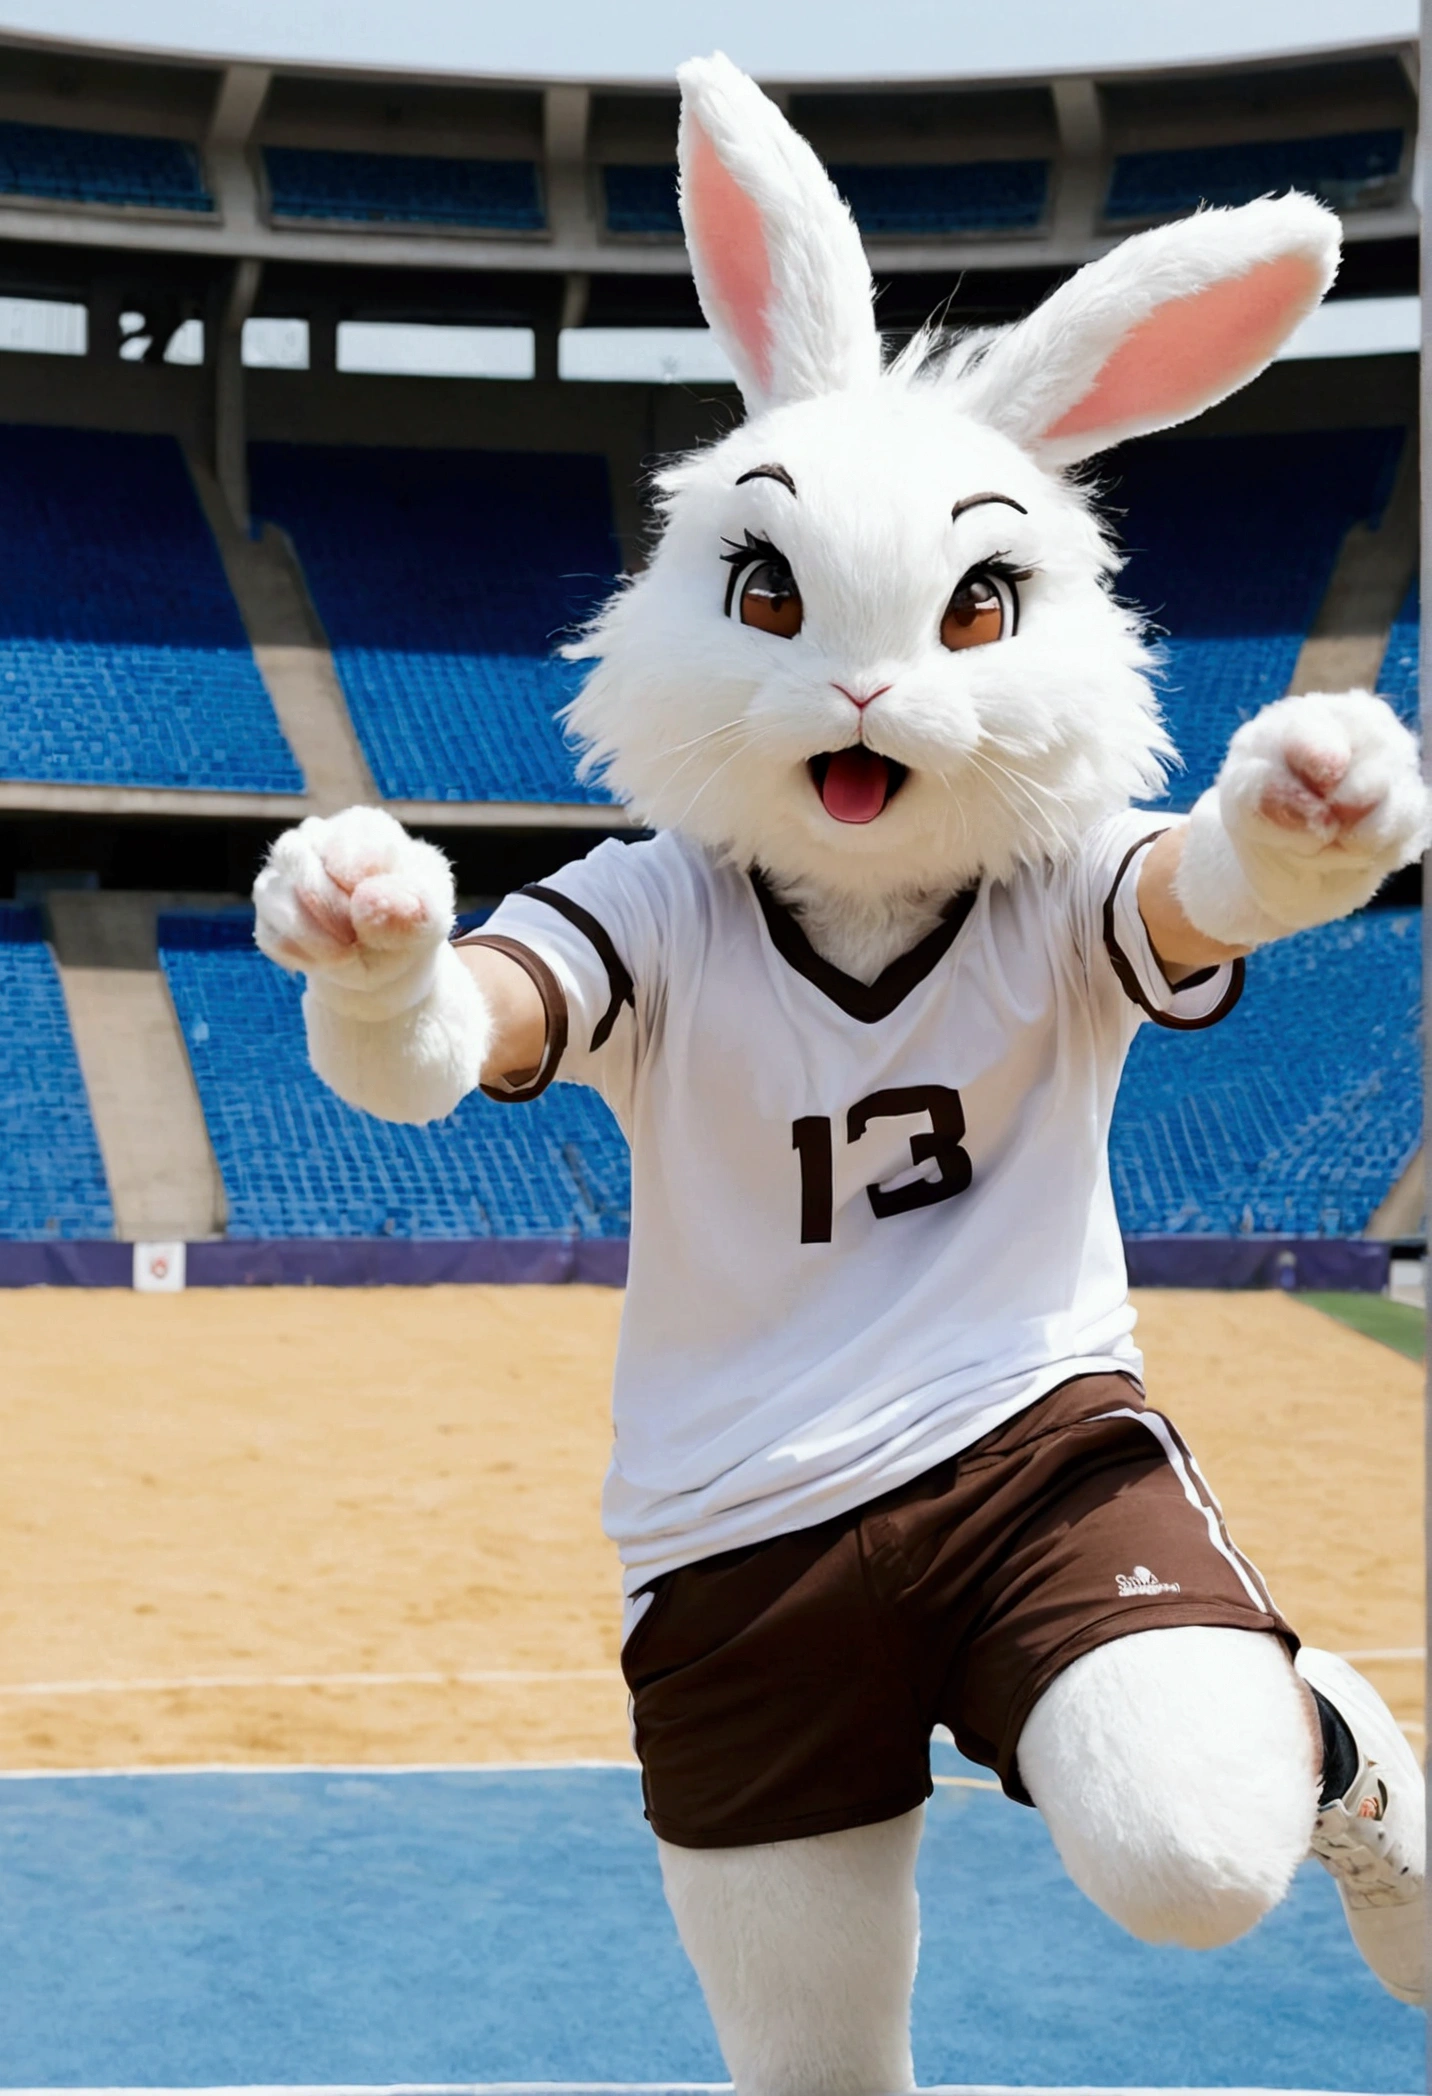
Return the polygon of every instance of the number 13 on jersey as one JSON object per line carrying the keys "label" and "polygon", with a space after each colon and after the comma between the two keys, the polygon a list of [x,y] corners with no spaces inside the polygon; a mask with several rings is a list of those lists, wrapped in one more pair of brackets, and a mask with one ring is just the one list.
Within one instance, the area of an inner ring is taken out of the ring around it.
{"label": "number 13 on jersey", "polygon": [[[910,1166],[932,1162],[938,1167],[934,1177],[921,1177],[893,1189],[876,1182],[865,1189],[875,1217],[882,1219],[941,1202],[967,1190],[972,1178],[972,1162],[961,1143],[967,1127],[959,1092],[945,1086],[928,1084],[882,1089],[853,1104],[846,1117],[846,1143],[857,1143],[873,1120],[928,1114],[931,1128],[910,1137]],[[832,1235],[834,1188],[834,1136],[830,1116],[803,1116],[792,1123],[792,1146],[798,1157],[801,1188],[801,1243],[829,1243]]]}

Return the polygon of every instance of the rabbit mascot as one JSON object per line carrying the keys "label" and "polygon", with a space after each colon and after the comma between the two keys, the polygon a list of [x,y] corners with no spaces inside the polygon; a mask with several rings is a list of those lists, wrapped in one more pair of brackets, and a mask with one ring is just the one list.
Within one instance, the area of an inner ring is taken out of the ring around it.
{"label": "rabbit mascot", "polygon": [[1331,283],[1338,222],[1298,194],[1145,231],[1077,273],[1019,325],[954,339],[928,334],[885,361],[857,230],[811,151],[755,86],[720,55],[682,69],[681,201],[698,292],[746,397],[746,423],[663,472],[661,542],[570,652],[595,664],[568,718],[594,767],[655,835],[613,842],[503,903],[481,933],[452,944],[453,886],[444,858],[372,808],[307,821],[277,842],[256,888],[259,945],[305,978],[311,1063],[345,1101],[396,1121],[442,1117],[472,1088],[518,1103],[555,1080],[596,1086],[631,1140],[634,1219],[604,1516],[626,1568],[624,1669],[666,1892],[740,2096],[886,2096],[912,2087],[909,2010],[918,1939],[915,1868],[936,1723],[1044,1818],[1075,1883],[1136,1937],[1197,1947],[1227,1944],[1277,1904],[1310,1851],[1334,1873],[1359,1951],[1399,1999],[1422,2000],[1422,1777],[1389,1711],[1345,1662],[1300,1645],[1236,1543],[1178,1430],[1145,1400],[1105,1150],[1116,1086],[1136,1029],[1210,1026],[1237,1000],[1250,949],[1358,908],[1423,846],[1429,812],[1413,739],[1369,693],[1285,697],[1237,730],[1218,778],[1187,819],[1130,808],[1157,795],[1168,758],[1138,618],[1110,592],[1116,559],[1076,467],[1129,438],[1185,421],[1258,374]]}

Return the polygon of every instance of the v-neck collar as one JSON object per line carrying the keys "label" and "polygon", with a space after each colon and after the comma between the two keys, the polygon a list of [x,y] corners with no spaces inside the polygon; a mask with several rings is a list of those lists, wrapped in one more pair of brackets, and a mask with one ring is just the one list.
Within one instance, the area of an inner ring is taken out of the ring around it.
{"label": "v-neck collar", "polygon": [[774,945],[781,958],[850,1017],[867,1025],[887,1018],[916,987],[925,980],[951,948],[978,897],[978,885],[958,893],[944,907],[941,922],[909,950],[892,961],[872,984],[862,982],[836,967],[814,950],[797,916],[773,894],[762,874],[753,867],[748,875]]}

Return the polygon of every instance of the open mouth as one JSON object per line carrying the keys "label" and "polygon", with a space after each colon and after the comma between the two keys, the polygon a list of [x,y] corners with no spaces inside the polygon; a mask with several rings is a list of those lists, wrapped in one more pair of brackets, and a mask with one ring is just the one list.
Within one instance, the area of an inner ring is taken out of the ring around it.
{"label": "open mouth", "polygon": [[827,814],[839,822],[855,824],[867,824],[880,815],[908,776],[907,768],[859,744],[833,753],[823,753],[810,759],[807,768]]}

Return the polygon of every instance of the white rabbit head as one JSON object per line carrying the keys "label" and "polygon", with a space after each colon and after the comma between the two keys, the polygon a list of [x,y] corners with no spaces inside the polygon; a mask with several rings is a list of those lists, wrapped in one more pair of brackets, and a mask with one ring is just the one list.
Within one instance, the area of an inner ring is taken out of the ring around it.
{"label": "white rabbit head", "polygon": [[1022,323],[953,342],[925,336],[885,367],[859,234],[813,153],[750,80],[719,55],[681,68],[680,199],[701,305],[734,365],[750,414],[743,426],[660,475],[664,530],[649,567],[616,595],[572,654],[597,661],[568,718],[594,770],[648,823],[685,832],[794,890],[859,905],[935,894],[1067,852],[1094,819],[1158,790],[1169,748],[1148,683],[1139,620],[1110,591],[1116,562],[1088,498],[1063,470],[1127,438],[1184,421],[1255,376],[1332,282],[1339,247],[1336,218],[1298,194],[1198,216],[1136,236],[1076,274]]}

